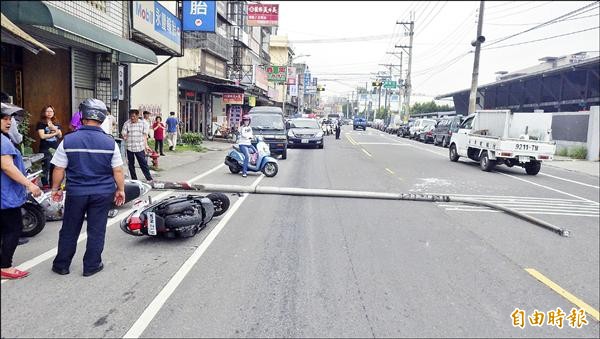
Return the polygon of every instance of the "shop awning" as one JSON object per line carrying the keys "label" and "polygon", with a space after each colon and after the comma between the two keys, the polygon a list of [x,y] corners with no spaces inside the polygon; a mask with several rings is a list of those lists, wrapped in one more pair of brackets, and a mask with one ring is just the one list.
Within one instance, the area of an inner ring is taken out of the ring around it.
{"label": "shop awning", "polygon": [[243,86],[236,85],[234,81],[228,79],[202,74],[196,74],[198,75],[182,78],[181,79],[187,80],[201,83],[208,87],[212,93],[244,93],[245,89]]}
{"label": "shop awning", "polygon": [[157,64],[158,60],[154,52],[147,48],[114,34],[108,32],[98,27],[66,13],[51,6],[45,4],[40,1],[2,1],[2,13],[16,24],[27,25],[33,25],[53,27],[94,42],[120,52],[122,55],[121,60],[125,62]]}
{"label": "shop awning", "polygon": [[25,48],[35,54],[37,54],[43,50],[53,55],[56,53],[50,49],[46,46],[22,30],[11,21],[3,14],[1,14],[1,42],[17,45]]}

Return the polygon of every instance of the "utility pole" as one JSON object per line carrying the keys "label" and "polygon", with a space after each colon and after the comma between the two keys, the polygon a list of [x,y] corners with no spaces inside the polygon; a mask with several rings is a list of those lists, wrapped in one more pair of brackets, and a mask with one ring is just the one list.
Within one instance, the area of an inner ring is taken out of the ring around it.
{"label": "utility pole", "polygon": [[409,48],[404,50],[409,56],[408,63],[408,69],[405,82],[405,87],[404,100],[405,108],[404,113],[407,119],[410,115],[410,106],[411,84],[411,70],[413,51],[414,24],[414,12],[411,12],[411,22],[397,22],[397,24],[402,24],[405,28],[409,29],[409,35],[410,39],[409,42],[409,46],[400,46],[396,45],[395,47],[400,48]]}
{"label": "utility pole", "polygon": [[476,109],[476,104],[477,92],[478,80],[479,64],[481,45],[486,39],[482,36],[482,30],[484,10],[484,1],[482,0],[480,2],[479,15],[476,39],[471,43],[475,48],[474,62],[473,66],[472,81],[470,94],[469,99],[469,103],[468,114],[474,113]]}

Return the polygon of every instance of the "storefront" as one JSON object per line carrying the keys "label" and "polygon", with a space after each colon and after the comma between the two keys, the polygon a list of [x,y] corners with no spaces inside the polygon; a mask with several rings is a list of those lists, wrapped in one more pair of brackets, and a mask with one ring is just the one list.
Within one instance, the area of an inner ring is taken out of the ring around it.
{"label": "storefront", "polygon": [[[23,51],[22,47],[5,47],[10,45],[2,43],[4,64],[4,54],[12,55],[10,68],[15,72],[3,74],[3,83],[14,83],[15,100],[19,98],[19,91],[23,107],[32,114],[30,125],[32,138],[37,136],[34,129],[39,120],[40,112],[45,105],[54,105],[57,119],[65,132],[69,130],[69,123],[79,104],[84,98],[93,97],[103,100],[115,116],[119,116],[121,103],[125,98],[122,80],[117,76],[121,67],[126,67],[130,63],[157,63],[156,55],[150,50],[123,37],[126,21],[123,25],[121,16],[105,9],[93,8],[90,2],[67,1],[47,3],[39,1],[2,1],[2,14],[31,36],[54,51],[55,55],[41,54],[35,55]],[[113,20],[115,15],[120,25],[113,27],[112,32],[99,27],[98,22]],[[112,10],[119,9],[120,3],[108,3]]]}

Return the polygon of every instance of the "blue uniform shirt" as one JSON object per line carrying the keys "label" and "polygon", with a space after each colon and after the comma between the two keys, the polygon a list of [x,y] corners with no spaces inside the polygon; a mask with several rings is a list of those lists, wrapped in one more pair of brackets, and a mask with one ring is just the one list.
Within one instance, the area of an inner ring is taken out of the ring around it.
{"label": "blue uniform shirt", "polygon": [[[18,183],[9,177],[2,170],[0,182],[2,188],[2,192],[0,202],[0,209],[18,208],[23,205],[27,199],[27,192],[24,186]],[[8,137],[1,133],[1,143],[0,147],[2,156],[8,155],[12,156],[14,165],[26,176],[26,172],[21,153],[17,150]]]}
{"label": "blue uniform shirt", "polygon": [[99,127],[84,125],[74,132],[66,135],[56,151],[51,162],[56,166],[66,168],[66,191],[68,195],[77,196],[115,193],[116,185],[113,174],[113,168],[123,164],[118,146],[113,138],[107,134]]}

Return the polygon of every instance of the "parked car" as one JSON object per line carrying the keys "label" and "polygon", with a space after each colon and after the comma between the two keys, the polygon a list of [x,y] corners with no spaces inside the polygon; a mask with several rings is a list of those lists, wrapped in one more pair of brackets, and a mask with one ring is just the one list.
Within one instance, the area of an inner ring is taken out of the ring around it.
{"label": "parked car", "polygon": [[426,124],[435,124],[436,121],[432,119],[425,118],[421,118],[416,120],[413,126],[409,129],[410,134],[410,138],[414,139],[418,139],[421,131]]}
{"label": "parked car", "polygon": [[461,123],[464,119],[464,116],[460,115],[458,116],[454,116],[441,118],[441,119],[436,126],[433,132],[433,141],[434,145],[440,145],[443,147],[448,147],[452,134],[457,132]]}
{"label": "parked car", "polygon": [[398,136],[405,137],[410,136],[410,129],[414,124],[414,119],[412,118],[410,118],[407,123],[403,123],[399,128],[397,134]]}
{"label": "parked car", "polygon": [[418,140],[426,143],[433,142],[433,130],[435,129],[437,122],[437,120],[431,119],[423,119],[425,120],[421,123],[421,127],[419,132],[418,133]]}
{"label": "parked car", "polygon": [[288,128],[288,147],[308,146],[322,149],[324,146],[324,134],[317,120],[306,118],[294,118],[289,121],[287,126]]}

